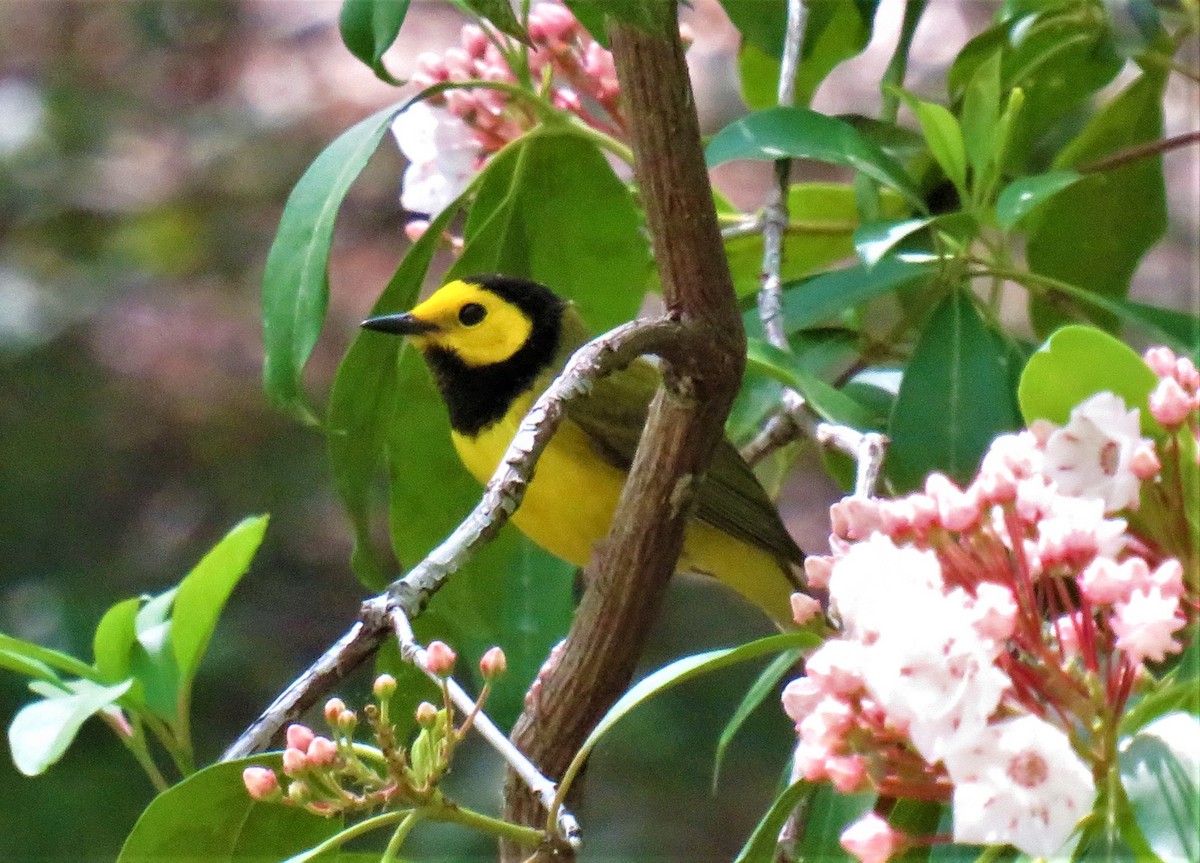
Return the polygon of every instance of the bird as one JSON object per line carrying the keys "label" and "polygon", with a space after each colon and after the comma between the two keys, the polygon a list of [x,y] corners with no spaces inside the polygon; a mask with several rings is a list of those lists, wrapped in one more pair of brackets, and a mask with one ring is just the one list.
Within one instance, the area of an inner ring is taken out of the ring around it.
{"label": "bird", "polygon": [[[541,283],[512,276],[485,274],[450,281],[406,313],[376,315],[361,323],[365,329],[407,337],[422,354],[447,409],[453,445],[464,466],[481,484],[489,481],[528,410],[590,334],[576,308]],[[588,563],[594,544],[606,536],[660,379],[658,367],[643,358],[595,382],[588,393],[568,401],[564,419],[543,452],[512,521],[530,540],[552,554],[580,568]],[[791,594],[804,588],[798,571],[805,557],[783,524],[775,506],[733,444],[723,437],[700,484],[676,570],[709,575],[729,585],[785,629],[791,624]]]}

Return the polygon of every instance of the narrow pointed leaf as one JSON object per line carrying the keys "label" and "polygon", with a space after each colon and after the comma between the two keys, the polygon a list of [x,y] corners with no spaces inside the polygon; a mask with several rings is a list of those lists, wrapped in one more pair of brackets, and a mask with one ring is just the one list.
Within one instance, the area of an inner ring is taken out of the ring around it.
{"label": "narrow pointed leaf", "polygon": [[715,794],[719,781],[720,771],[727,749],[738,732],[753,713],[774,690],[779,681],[795,666],[801,655],[798,650],[781,653],[761,672],[749,689],[722,730],[715,752],[713,768],[713,790]]}
{"label": "narrow pointed leaf", "polygon": [[106,682],[112,683],[130,676],[130,662],[131,652],[136,641],[135,619],[142,603],[138,598],[129,598],[110,607],[97,626],[93,639],[93,651],[95,667]]}
{"label": "narrow pointed leaf", "polygon": [[328,262],[336,215],[344,197],[378,145],[399,108],[390,107],[377,112],[344,132],[317,157],[290,194],[267,260],[263,286],[264,386],[273,403],[306,421],[315,422],[302,387],[301,374],[322,329],[328,301]]}
{"label": "narrow pointed leaf", "polygon": [[18,712],[9,726],[8,739],[15,765],[26,777],[39,775],[64,754],[80,728],[87,719],[121,697],[133,683],[128,680],[112,686],[101,686],[86,680],[70,682],[71,693],[62,692],[54,688],[39,688],[40,692],[52,696],[27,705]]}
{"label": "narrow pointed leaf", "polygon": [[1049,201],[1052,197],[1080,180],[1082,176],[1078,172],[1070,170],[1058,170],[1042,174],[1019,178],[1011,183],[1003,189],[996,202],[996,220],[999,227],[1005,230],[1013,228],[1027,215],[1041,205]]}
{"label": "narrow pointed leaf", "polygon": [[924,211],[925,206],[918,188],[899,163],[846,122],[805,108],[776,107],[752,113],[728,125],[713,137],[706,150],[707,163],[712,167],[737,159],[776,160],[784,158],[802,158],[842,165],[857,170],[899,193],[917,210]]}
{"label": "narrow pointed leaf", "polygon": [[735,863],[771,863],[778,859],[778,839],[782,828],[798,805],[808,796],[815,792],[815,785],[802,779],[792,784],[779,795],[757,825],[735,860]]}
{"label": "narrow pointed leaf", "polygon": [[873,430],[875,421],[874,415],[838,389],[806,371],[796,360],[795,356],[759,339],[749,339],[747,347],[747,367],[767,374],[803,395],[809,406],[826,421],[851,427],[862,431]]}

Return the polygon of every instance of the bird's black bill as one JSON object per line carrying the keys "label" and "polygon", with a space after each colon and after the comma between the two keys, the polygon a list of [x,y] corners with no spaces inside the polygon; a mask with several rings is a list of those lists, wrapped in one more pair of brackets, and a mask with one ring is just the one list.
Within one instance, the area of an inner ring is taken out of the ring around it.
{"label": "bird's black bill", "polygon": [[361,327],[368,329],[398,335],[421,335],[437,330],[437,325],[415,317],[410,313],[401,313],[376,316],[363,321]]}

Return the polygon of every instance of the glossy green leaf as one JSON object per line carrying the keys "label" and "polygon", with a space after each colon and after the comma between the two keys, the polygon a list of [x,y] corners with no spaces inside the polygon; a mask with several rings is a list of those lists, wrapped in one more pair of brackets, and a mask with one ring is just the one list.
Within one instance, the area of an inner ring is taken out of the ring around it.
{"label": "glossy green leaf", "polygon": [[111,686],[101,686],[85,679],[68,682],[69,692],[47,683],[35,683],[30,686],[46,697],[25,706],[14,717],[8,729],[8,739],[14,763],[20,772],[27,776],[38,776],[63,755],[86,720],[124,695],[133,683],[130,679]]}
{"label": "glossy green leaf", "polygon": [[1157,384],[1157,378],[1136,353],[1122,342],[1093,327],[1074,325],[1057,330],[1029,360],[1020,377],[1018,398],[1022,414],[1027,424],[1040,418],[1063,426],[1069,421],[1071,409],[1094,394],[1103,391],[1113,392],[1124,400],[1127,407],[1139,409],[1143,433],[1151,434],[1159,428],[1148,411],[1148,396]]}
{"label": "glossy green leaf", "polygon": [[798,780],[779,794],[762,818],[735,859],[735,863],[772,863],[777,860],[779,835],[789,817],[804,800],[815,792],[815,785],[805,780]]}
{"label": "glossy green leaf", "polygon": [[74,657],[64,653],[0,633],[0,651],[38,665],[44,665],[58,672],[99,682],[95,669]]}
{"label": "glossy green leaf", "polygon": [[522,42],[529,43],[529,37],[514,12],[512,4],[506,0],[462,0],[465,5],[492,24],[498,30]]}
{"label": "glossy green leaf", "polygon": [[874,415],[831,385],[805,371],[796,361],[795,356],[759,339],[749,339],[747,347],[747,367],[766,373],[803,395],[810,408],[827,421],[865,431],[873,429]]}
{"label": "glossy green leaf", "polygon": [[827,783],[821,783],[807,806],[797,849],[805,859],[822,863],[854,863],[858,860],[841,847],[839,839],[845,828],[869,811],[877,798],[872,793],[840,794]]}
{"label": "glossy green leaf", "polygon": [[97,626],[93,639],[94,665],[106,683],[113,683],[131,676],[130,655],[136,640],[135,620],[142,603],[138,598],[130,598],[117,603],[108,609]]}
{"label": "glossy green leaf", "polygon": [[778,656],[760,673],[737,706],[724,727],[719,738],[714,757],[712,785],[714,794],[717,790],[722,763],[729,746],[739,731],[752,714],[775,689],[780,680],[792,670],[801,657],[799,650],[782,653]]}
{"label": "glossy green leaf", "polygon": [[339,28],[343,42],[351,54],[370,67],[377,77],[389,84],[401,84],[387,70],[382,61],[382,56],[395,41],[408,11],[409,0],[344,0],[339,19]]}
{"label": "glossy green leaf", "polygon": [[1193,714],[1177,712],[1160,717],[1121,744],[1119,756],[1122,783],[1142,835],[1155,854],[1164,861],[1200,859],[1200,834],[1197,830],[1197,815],[1200,811],[1200,720]]}
{"label": "glossy green leaf", "polygon": [[[362,583],[372,590],[381,590],[390,579],[372,537],[372,492],[382,461],[389,430],[396,419],[400,396],[397,362],[406,342],[386,334],[360,329],[340,363],[331,390],[326,423],[327,443],[335,486],[350,517],[355,535],[351,566]],[[371,316],[403,311],[415,305],[433,257],[441,242],[442,233],[459,210],[458,201],[441,212],[409,250],[373,307]]]}
{"label": "glossy green leaf", "polygon": [[785,651],[816,647],[821,641],[820,637],[810,632],[796,631],[765,637],[736,647],[719,649],[679,659],[651,673],[631,687],[609,710],[596,725],[580,747],[571,765],[576,770],[584,763],[597,743],[623,718],[641,704],[661,693],[694,678],[743,662]]}
{"label": "glossy green leaf", "polygon": [[135,617],[136,642],[130,658],[130,669],[141,686],[147,706],[159,716],[173,723],[179,718],[180,675],[171,640],[171,626],[170,613],[177,589],[171,589],[143,603]]}
{"label": "glossy green leaf", "polygon": [[[1026,255],[1032,271],[1076,285],[1108,298],[1125,299],[1134,270],[1148,249],[1163,235],[1167,224],[1166,199],[1161,156],[1153,156],[1110,170],[1092,173],[1055,196],[1038,211],[1038,221],[1032,226]],[[1056,158],[1055,168],[1076,168],[1140,143],[1160,138],[1164,132],[1161,99],[1166,75],[1147,72],[1097,114],[1074,141]],[[1065,320],[1062,314],[1035,299],[1032,305],[1035,327],[1043,334]],[[1102,317],[1098,322],[1113,325],[1112,318]]]}
{"label": "glossy green leaf", "polygon": [[275,863],[320,843],[336,833],[341,826],[339,818],[323,818],[294,807],[253,801],[242,782],[242,770],[253,765],[279,769],[281,759],[275,753],[209,766],[157,796],[139,818],[120,853],[118,863]]}
{"label": "glossy green leaf", "polygon": [[872,268],[900,243],[907,238],[930,225],[936,217],[930,217],[914,219],[893,220],[866,223],[854,231],[854,246],[859,256],[868,268]]}
{"label": "glossy green leaf", "polygon": [[803,158],[843,165],[857,170],[899,193],[916,209],[923,211],[925,207],[919,190],[900,164],[846,122],[805,108],[776,107],[752,113],[728,125],[712,138],[706,150],[707,163],[712,167],[737,159],[777,160],[783,158]]}
{"label": "glossy green leaf", "polygon": [[967,160],[962,131],[956,118],[944,106],[910,97],[905,98],[916,117],[923,136],[932,155],[946,176],[958,191],[961,198],[966,199],[966,176]]}
{"label": "glossy green leaf", "polygon": [[973,198],[978,204],[985,199],[979,187],[990,187],[994,167],[998,160],[996,133],[1000,115],[1001,93],[1001,73],[1000,52],[995,52],[977,67],[964,94],[961,112],[961,122],[963,141],[968,163],[971,169]]}
{"label": "glossy green leaf", "polygon": [[1070,170],[1057,170],[1042,174],[1018,178],[1005,187],[1001,192],[996,203],[996,222],[1001,229],[1009,230],[1016,226],[1024,217],[1058,193],[1079,181],[1083,177],[1078,172]]}
{"label": "glossy green leaf", "polygon": [[[937,829],[947,805],[932,801],[908,799],[899,799],[887,815],[887,822],[894,828],[909,836],[931,836],[937,833]],[[925,863],[930,860],[932,846],[915,843],[892,858],[897,863]]]}
{"label": "glossy green leaf", "polygon": [[220,614],[228,598],[248,568],[262,541],[268,522],[266,515],[245,519],[237,525],[214,547],[203,558],[181,582],[175,597],[171,620],[171,636],[175,658],[184,688],[189,687],[208,645]]}
{"label": "glossy green leaf", "polygon": [[931,278],[936,269],[925,263],[915,263],[887,256],[873,267],[858,265],[825,273],[805,281],[785,285],[783,306],[786,330],[791,333],[835,319],[843,313],[875,297]]}
{"label": "glossy green leaf", "polygon": [[898,491],[918,488],[931,471],[940,471],[963,483],[969,480],[994,436],[1020,426],[1013,389],[1015,378],[1014,358],[1000,334],[984,319],[972,296],[964,290],[954,290],[938,305],[925,325],[905,371],[891,419],[889,434],[892,440],[886,470]]}
{"label": "glossy green leaf", "polygon": [[296,185],[288,199],[266,263],[263,286],[264,386],[273,403],[308,422],[315,422],[302,387],[302,371],[322,329],[328,301],[328,262],[336,215],[344,197],[385,134],[398,109],[393,106],[377,112],[344,132],[318,156]]}
{"label": "glossy green leaf", "polygon": [[1175,350],[1193,356],[1200,354],[1200,317],[1195,314],[1152,306],[1125,300],[1120,305],[1120,313],[1127,321],[1131,321],[1158,332],[1156,337],[1165,335],[1168,341]]}

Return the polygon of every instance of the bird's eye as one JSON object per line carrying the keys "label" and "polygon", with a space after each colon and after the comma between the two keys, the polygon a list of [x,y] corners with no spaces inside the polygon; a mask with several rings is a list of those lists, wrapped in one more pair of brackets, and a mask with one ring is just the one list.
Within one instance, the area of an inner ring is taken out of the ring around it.
{"label": "bird's eye", "polygon": [[481,322],[487,314],[487,309],[481,304],[472,302],[463,305],[458,314],[458,320],[465,326],[473,326]]}

